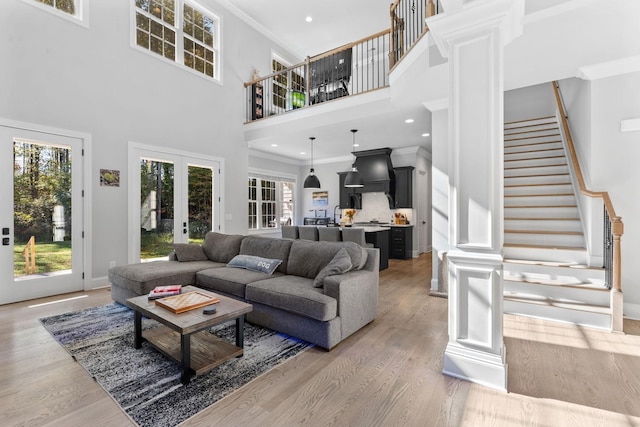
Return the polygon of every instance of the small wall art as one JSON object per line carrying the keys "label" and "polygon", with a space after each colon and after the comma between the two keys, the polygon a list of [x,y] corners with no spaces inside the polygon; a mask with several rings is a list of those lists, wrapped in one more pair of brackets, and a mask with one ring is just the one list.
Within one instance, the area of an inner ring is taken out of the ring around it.
{"label": "small wall art", "polygon": [[100,169],[100,186],[119,187],[120,185],[120,171],[118,170]]}
{"label": "small wall art", "polygon": [[327,206],[328,204],[328,192],[326,191],[319,191],[317,192],[313,192],[312,194],[312,198],[313,206]]}

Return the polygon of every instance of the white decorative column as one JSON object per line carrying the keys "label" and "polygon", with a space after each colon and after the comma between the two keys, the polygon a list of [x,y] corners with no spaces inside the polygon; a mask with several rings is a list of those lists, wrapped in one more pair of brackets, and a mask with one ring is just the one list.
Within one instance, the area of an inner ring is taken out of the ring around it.
{"label": "white decorative column", "polygon": [[448,57],[449,73],[450,207],[449,229],[450,249],[448,253],[449,281],[449,340],[444,357],[443,373],[500,390],[506,390],[507,384],[506,351],[503,340],[503,202],[503,56],[504,46],[521,34],[525,0],[475,0],[464,2],[445,2],[445,13],[426,20],[442,56]]}

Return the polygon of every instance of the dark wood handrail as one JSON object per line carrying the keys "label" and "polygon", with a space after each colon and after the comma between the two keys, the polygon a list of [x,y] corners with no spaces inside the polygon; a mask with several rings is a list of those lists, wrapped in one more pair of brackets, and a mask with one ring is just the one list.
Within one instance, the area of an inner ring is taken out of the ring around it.
{"label": "dark wood handrail", "polygon": [[562,101],[559,89],[558,82],[554,80],[553,87],[557,105],[561,117],[562,125],[567,141],[568,148],[580,190],[583,195],[594,198],[601,198],[610,218],[614,243],[613,260],[612,289],[617,292],[621,292],[621,239],[624,229],[623,223],[621,217],[617,216],[608,192],[599,192],[591,191],[586,187],[567,120],[567,116]]}
{"label": "dark wood handrail", "polygon": [[251,81],[244,83],[245,88],[262,81],[294,70],[302,66],[307,65],[314,61],[324,58],[351,48],[359,44],[365,43],[370,40],[372,40],[390,33],[391,29],[385,29],[374,34],[325,52],[312,57],[308,57],[305,61],[294,65],[282,70],[274,72],[268,75],[260,77]]}

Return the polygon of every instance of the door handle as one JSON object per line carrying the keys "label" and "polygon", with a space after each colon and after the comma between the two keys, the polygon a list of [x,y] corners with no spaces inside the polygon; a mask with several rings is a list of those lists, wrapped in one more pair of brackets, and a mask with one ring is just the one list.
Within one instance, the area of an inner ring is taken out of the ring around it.
{"label": "door handle", "polygon": [[10,230],[9,227],[3,227],[2,230],[2,234],[3,236],[7,236],[10,234]]}
{"label": "door handle", "polygon": [[10,238],[6,237],[2,239],[2,244],[3,246],[7,246],[10,245]]}

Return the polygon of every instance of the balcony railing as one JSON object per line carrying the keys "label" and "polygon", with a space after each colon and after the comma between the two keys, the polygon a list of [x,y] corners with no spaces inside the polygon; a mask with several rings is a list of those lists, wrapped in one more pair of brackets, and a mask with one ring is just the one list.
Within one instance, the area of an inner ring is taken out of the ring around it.
{"label": "balcony railing", "polygon": [[425,22],[426,18],[439,13],[440,7],[438,0],[397,0],[390,6],[392,50],[390,58],[392,69],[404,56],[427,32],[428,28]]}
{"label": "balcony railing", "polygon": [[275,116],[297,109],[320,104],[339,98],[360,94],[387,87],[390,64],[390,30],[388,29],[371,36],[313,57],[308,57],[304,62],[273,73],[264,77],[257,77],[245,84],[247,107],[246,123],[268,117]]}

